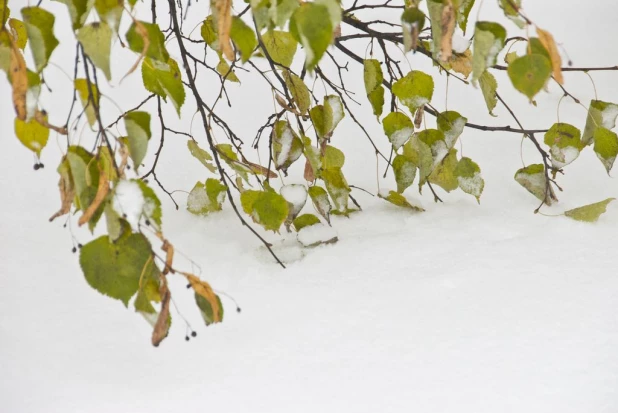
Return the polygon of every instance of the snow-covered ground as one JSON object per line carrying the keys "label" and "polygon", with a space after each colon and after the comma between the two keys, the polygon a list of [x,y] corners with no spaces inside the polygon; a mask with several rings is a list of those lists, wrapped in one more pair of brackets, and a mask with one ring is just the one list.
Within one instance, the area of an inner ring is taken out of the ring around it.
{"label": "snow-covered ground", "polygon": [[[91,289],[82,276],[68,230],[46,220],[59,206],[54,167],[62,151],[53,138],[44,153],[45,170],[32,171],[32,155],[13,137],[9,85],[3,79],[0,83],[1,140],[0,295],[0,411],[7,412],[407,412],[509,412],[612,413],[618,411],[618,280],[617,265],[618,203],[614,203],[595,225],[531,213],[539,203],[512,179],[521,162],[519,135],[464,130],[462,152],[480,165],[486,183],[480,206],[463,192],[440,193],[445,202],[435,205],[428,190],[421,197],[412,186],[405,194],[423,205],[425,213],[410,213],[357,190],[353,193],[365,210],[348,218],[334,217],[339,243],[307,250],[304,258],[283,270],[272,263],[251,234],[239,225],[230,208],[204,219],[184,211],[185,194],[177,193],[179,212],[162,193],[165,233],[181,253],[200,264],[203,278],[238,301],[242,314],[224,297],[225,323],[204,328],[184,280],[170,277],[175,306],[199,334],[185,343],[185,324],[173,307],[174,326],[160,348],[150,346],[151,327],[135,312]],[[523,2],[530,17],[563,44],[576,66],[617,65],[618,4],[610,0],[578,1]],[[547,215],[618,195],[616,179],[610,178],[590,148],[560,176],[560,204],[543,210]],[[332,143],[348,154],[344,171],[351,183],[376,193],[375,158],[366,139],[347,116],[337,130]],[[208,172],[187,154],[185,138],[170,136],[160,162],[159,177],[168,188],[190,190],[196,181],[208,178]],[[505,73],[496,73],[501,93],[528,128],[546,128],[556,121],[556,107],[561,94],[555,85],[539,96],[537,109],[510,88]],[[229,87],[235,108],[223,113],[248,143],[270,111],[261,103],[269,89],[246,84],[257,99],[246,99],[246,88]],[[496,109],[499,119],[488,116],[480,91],[466,89],[451,79],[448,106],[477,123],[515,126],[502,107]],[[142,90],[138,73],[109,92],[125,110],[135,105]],[[593,73],[600,100],[618,101],[618,71]],[[595,94],[589,79],[583,73],[565,73],[567,89],[586,104]],[[587,111],[565,98],[560,109],[560,120],[583,128]],[[383,149],[389,145],[366,105],[356,110]],[[55,93],[68,85],[63,74],[50,67],[49,80]],[[350,75],[363,103],[362,72],[350,62]],[[437,81],[433,104],[443,110],[445,91],[443,79]],[[532,145],[524,141],[522,155],[527,164],[539,161]],[[482,19],[500,18],[494,2],[485,2]],[[176,127],[189,130],[189,119],[179,123],[171,110],[166,115]],[[414,68],[427,69],[427,58],[409,56]],[[293,168],[285,183],[302,183],[300,170]],[[71,61],[70,49],[53,56],[58,64]],[[117,59],[117,74],[127,70],[134,61]],[[382,189],[396,186],[391,175],[380,183]],[[86,232],[74,231],[80,243],[90,239]],[[192,127],[197,139],[203,139],[197,120]],[[63,4],[43,2],[64,14]],[[109,121],[118,115],[110,103]],[[59,98],[46,97],[48,109]],[[56,35],[68,36],[64,26]],[[153,128],[153,145],[159,132]],[[506,23],[511,34],[516,26]]]}

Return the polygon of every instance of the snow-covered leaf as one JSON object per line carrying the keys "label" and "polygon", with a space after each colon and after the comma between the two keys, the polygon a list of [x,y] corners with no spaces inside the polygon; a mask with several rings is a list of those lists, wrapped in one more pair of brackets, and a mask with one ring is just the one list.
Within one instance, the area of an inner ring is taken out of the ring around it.
{"label": "snow-covered leaf", "polygon": [[208,178],[205,183],[197,182],[187,198],[187,210],[196,215],[206,215],[212,212],[220,211],[226,196],[227,186],[223,185],[218,179]]}
{"label": "snow-covered leaf", "polygon": [[600,127],[603,127],[609,130],[613,129],[615,127],[616,119],[618,116],[618,104],[596,100],[592,100],[589,107],[586,123],[582,138],[583,145],[588,145],[592,142],[595,130]]}
{"label": "snow-covered leaf", "polygon": [[411,186],[416,176],[417,167],[411,159],[404,155],[397,155],[392,162],[392,166],[396,181],[397,185],[397,192],[403,193],[405,189]]}
{"label": "snow-covered leaf", "polygon": [[281,226],[288,216],[289,211],[288,202],[280,195],[271,191],[261,191],[247,190],[241,193],[241,203],[244,211],[258,224],[262,226],[267,230],[278,232]]}
{"label": "snow-covered leaf", "polygon": [[414,126],[408,116],[400,112],[390,112],[383,120],[383,129],[392,145],[394,150],[398,150],[402,146],[411,138],[414,132]]}
{"label": "snow-covered leaf", "polygon": [[304,147],[302,141],[292,129],[287,121],[277,121],[273,127],[272,137],[273,157],[276,169],[286,171],[292,163],[296,161],[300,157],[303,152]]}
{"label": "snow-covered leaf", "polygon": [[319,223],[316,224],[305,226],[298,231],[297,238],[302,245],[306,247],[314,247],[323,244],[331,244],[337,242],[338,240],[337,232],[330,226]]}
{"label": "snow-covered leaf", "polygon": [[597,156],[602,162],[608,174],[609,174],[618,154],[618,135],[615,133],[603,127],[600,127],[595,130],[593,137],[594,141],[594,150]]}
{"label": "snow-covered leaf", "polygon": [[465,192],[475,197],[480,204],[480,197],[484,188],[484,181],[480,174],[480,168],[476,163],[469,158],[463,156],[459,161],[455,169],[454,173],[458,181],[459,187]]}
{"label": "snow-covered leaf", "polygon": [[326,188],[336,208],[340,212],[346,212],[348,209],[348,198],[351,191],[343,174],[341,168],[330,168],[326,169],[322,169],[320,176],[323,180],[326,186]]}
{"label": "snow-covered leaf", "polygon": [[472,64],[473,70],[473,81],[477,81],[486,69],[496,64],[496,60],[498,55],[504,46],[506,38],[506,29],[497,23],[485,21],[476,22],[474,38]]}
{"label": "snow-covered leaf", "polygon": [[327,191],[321,187],[317,186],[312,186],[308,188],[308,193],[317,212],[330,224],[330,214],[332,207],[328,197]]}
{"label": "snow-covered leaf", "polygon": [[451,149],[441,162],[437,165],[428,178],[428,181],[441,187],[446,191],[449,192],[458,188],[458,180],[455,174],[455,169],[458,163],[457,156],[457,149]]}
{"label": "snow-covered leaf", "polygon": [[377,196],[387,201],[396,206],[412,210],[418,212],[424,212],[424,209],[416,205],[411,204],[406,198],[406,197],[399,193],[391,190],[387,192],[385,191],[379,193]]}
{"label": "snow-covered leaf", "polygon": [[413,70],[393,84],[392,92],[403,104],[409,108],[413,115],[419,107],[430,102],[433,95],[434,87],[434,82],[432,76],[420,71]]}
{"label": "snow-covered leaf", "polygon": [[297,232],[301,230],[302,228],[320,223],[320,221],[318,217],[313,214],[304,214],[295,218],[293,222],[294,227]]}
{"label": "snow-covered leaf", "polygon": [[444,133],[446,145],[449,149],[453,147],[464,129],[467,119],[455,111],[444,111],[446,112],[439,113],[437,117],[437,127]]}
{"label": "snow-covered leaf", "polygon": [[550,148],[551,159],[553,167],[560,169],[574,161],[578,157],[582,146],[581,139],[581,134],[579,130],[570,124],[564,123],[556,123],[544,134],[544,141]]}
{"label": "snow-covered leaf", "polygon": [[551,205],[557,200],[546,178],[544,165],[540,164],[532,164],[517,171],[514,178],[521,185],[532,194],[540,200],[545,202],[546,205]]}

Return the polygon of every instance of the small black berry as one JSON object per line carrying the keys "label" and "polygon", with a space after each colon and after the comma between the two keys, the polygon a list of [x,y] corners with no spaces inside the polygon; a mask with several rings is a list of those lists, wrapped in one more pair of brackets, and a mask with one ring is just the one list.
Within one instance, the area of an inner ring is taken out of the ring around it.
{"label": "small black berry", "polygon": [[78,245],[78,249],[79,247],[80,249],[84,246],[80,243],[78,243],[77,247]]}
{"label": "small black berry", "polygon": [[39,163],[39,168],[42,168],[40,169],[44,168],[44,164],[43,163]]}
{"label": "small black berry", "polygon": [[77,249],[78,248],[74,247],[72,249],[72,253],[76,253]]}
{"label": "small black berry", "polygon": [[197,334],[194,330],[191,334],[192,337],[196,337],[197,335]]}
{"label": "small black berry", "polygon": [[242,311],[240,307],[237,307],[236,311],[238,312],[236,313],[241,313],[241,311]]}
{"label": "small black berry", "polygon": [[40,169],[40,165],[37,163],[36,165],[35,163],[33,167],[35,171],[39,169]]}
{"label": "small black berry", "polygon": [[145,223],[147,226],[150,226],[150,221],[148,220],[146,220]]}
{"label": "small black berry", "polygon": [[190,339],[188,335],[185,337],[186,342],[187,341],[191,340]]}

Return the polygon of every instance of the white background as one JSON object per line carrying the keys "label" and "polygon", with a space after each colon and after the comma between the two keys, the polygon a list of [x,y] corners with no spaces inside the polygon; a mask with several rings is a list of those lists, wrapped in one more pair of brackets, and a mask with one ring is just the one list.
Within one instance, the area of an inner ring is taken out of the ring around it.
{"label": "white background", "polygon": [[[205,328],[183,279],[170,278],[176,306],[198,332],[198,337],[185,343],[185,324],[174,309],[171,335],[156,349],[150,345],[151,327],[131,309],[90,289],[83,276],[62,218],[50,224],[46,220],[59,206],[56,168],[65,139],[52,136],[42,155],[46,168],[35,173],[31,153],[14,137],[10,86],[3,76],[0,80],[0,195],[0,396],[2,412],[377,412],[618,412],[618,281],[616,271],[618,205],[612,204],[596,225],[532,214],[538,202],[512,179],[520,165],[541,162],[532,145],[515,134],[464,130],[462,152],[480,165],[486,184],[480,206],[464,192],[440,193],[445,202],[435,205],[428,190],[419,196],[415,185],[405,192],[428,210],[415,215],[356,191],[365,212],[334,220],[340,243],[307,251],[305,258],[283,270],[268,261],[255,238],[239,225],[228,204],[222,213],[205,218],[192,216],[184,208],[186,195],[178,192],[179,212],[162,192],[165,233],[178,250],[202,266],[201,276],[217,289],[235,297],[244,311],[239,315],[225,296],[226,318],[222,324]],[[607,0],[583,1],[524,1],[526,14],[562,44],[576,67],[618,65],[618,3]],[[558,181],[564,189],[557,206],[543,209],[548,215],[617,195],[618,188],[589,147]],[[248,145],[272,109],[269,88],[256,77],[239,72],[243,85],[228,87],[234,107],[220,112]],[[332,143],[346,152],[344,171],[350,183],[376,192],[375,157],[366,139],[348,116],[336,130]],[[211,175],[187,153],[185,137],[168,135],[158,171],[167,188],[188,190]],[[527,128],[547,128],[556,121],[560,89],[554,84],[538,96],[536,109],[521,94],[512,91],[505,73],[495,72],[501,93]],[[497,118],[489,117],[480,91],[450,80],[448,106],[475,123],[516,126],[502,106],[496,109]],[[44,73],[54,94],[44,93],[41,104],[59,125],[65,119],[71,95],[71,81],[52,65]],[[350,63],[350,85],[364,105],[353,109],[386,153],[389,144],[365,101],[361,70],[355,62]],[[135,106],[145,95],[139,72],[103,91],[125,110]],[[170,106],[164,114],[170,125],[193,133],[206,146],[199,119],[192,124],[193,98],[188,94],[181,123]],[[618,102],[618,72],[592,72],[600,100]],[[566,87],[586,105],[595,95],[590,80],[584,73],[565,73]],[[56,37],[73,42],[66,7],[46,0],[43,5],[56,13]],[[583,129],[587,110],[564,98],[559,119]],[[502,21],[511,35],[521,34],[513,23],[504,20],[494,1],[485,1],[480,17]],[[117,80],[131,67],[136,55],[115,50],[112,73]],[[72,75],[73,46],[60,46],[51,60]],[[186,28],[193,27],[208,14],[203,1],[193,6]],[[445,77],[437,77],[433,105],[445,109]],[[410,67],[431,71],[426,58],[409,54]],[[109,100],[104,100],[106,125],[121,114]],[[203,81],[201,91],[211,103],[219,87]],[[153,138],[146,165],[150,165],[160,132],[153,118]],[[298,166],[284,182],[303,182]],[[85,244],[92,235],[74,229],[76,239]],[[10,1],[14,15],[26,1]],[[391,174],[380,187],[396,187]],[[181,257],[177,264],[190,270],[190,263]],[[362,54],[367,43],[361,43],[354,49]],[[147,21],[149,7],[140,6]]]}

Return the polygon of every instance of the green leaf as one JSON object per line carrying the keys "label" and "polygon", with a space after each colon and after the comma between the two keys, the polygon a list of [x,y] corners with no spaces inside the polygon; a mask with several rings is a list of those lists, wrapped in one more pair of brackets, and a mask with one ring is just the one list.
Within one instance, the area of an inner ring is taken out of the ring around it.
{"label": "green leaf", "polygon": [[220,57],[219,62],[216,67],[217,72],[226,80],[233,82],[239,83],[240,81],[236,75],[234,71],[223,57]]}
{"label": "green leaf", "polygon": [[[409,7],[404,10],[401,17],[401,21],[404,45],[404,52],[406,53],[413,49],[416,49],[418,42],[418,36],[423,29],[425,24],[425,15],[416,7]],[[434,4],[428,2],[430,8]]]}
{"label": "green leaf", "polygon": [[594,150],[597,156],[602,162],[608,174],[611,170],[616,158],[618,155],[618,135],[615,133],[603,127],[600,127],[595,130],[593,138],[594,140]]}
{"label": "green leaf", "polygon": [[451,149],[441,162],[435,168],[428,178],[428,181],[441,187],[446,191],[449,192],[458,188],[459,184],[454,171],[458,164],[457,153],[457,149]]}
{"label": "green leaf", "polygon": [[187,210],[196,215],[206,215],[212,212],[220,211],[221,209],[227,193],[227,186],[223,185],[218,179],[208,178],[205,184],[197,182],[187,198]]}
{"label": "green leaf", "polygon": [[565,123],[556,123],[544,134],[544,141],[550,148],[551,159],[553,167],[559,169],[571,163],[579,156],[580,148],[582,148],[580,131],[572,125]]}
{"label": "green leaf", "polygon": [[312,214],[303,214],[294,219],[293,223],[294,227],[297,232],[301,230],[302,228],[318,224],[320,224],[320,221],[318,217]]}
{"label": "green leaf", "polygon": [[339,123],[345,116],[344,107],[341,100],[339,96],[333,95],[327,95],[324,99],[324,106],[326,111],[332,114],[332,119],[329,125],[329,133],[332,134],[332,133]]}
{"label": "green leaf", "polygon": [[591,222],[596,222],[601,215],[606,212],[606,208],[608,204],[615,200],[615,198],[608,198],[606,200],[577,208],[569,210],[564,212],[565,216],[573,219],[578,221]]}
{"label": "green leaf", "polygon": [[180,110],[185,100],[186,95],[180,71],[177,62],[171,58],[164,64],[156,60],[145,58],[142,64],[142,76],[144,87],[149,91],[156,94],[165,100],[169,97],[179,116]]}
{"label": "green leaf", "polygon": [[298,159],[303,152],[304,147],[302,141],[292,129],[287,121],[277,121],[273,128],[272,142],[273,152],[273,159],[277,170],[282,170],[287,171],[290,165]]}
{"label": "green leaf", "polygon": [[112,32],[111,28],[104,22],[95,22],[82,27],[77,34],[77,39],[81,44],[85,52],[95,65],[103,71],[108,81],[111,81],[110,59]]}
{"label": "green leaf", "polygon": [[93,161],[94,156],[82,147],[73,145],[68,148],[66,159],[74,185],[76,198],[75,203],[76,209],[86,210],[94,198],[98,186],[99,174],[97,163]]}
{"label": "green leaf", "polygon": [[299,4],[298,0],[279,0],[277,1],[271,1],[270,6],[268,10],[268,15],[273,24],[279,27],[284,27],[290,18],[294,11],[298,8]]}
{"label": "green leaf", "polygon": [[[548,206],[557,200],[548,184],[545,174],[545,169],[543,164],[533,164],[518,170],[515,175],[515,180],[538,199],[545,202]],[[550,193],[546,193],[548,187]]]}
{"label": "green leaf", "polygon": [[267,191],[259,191],[247,190],[241,193],[241,203],[244,211],[258,224],[262,226],[267,230],[278,232],[281,226],[288,216],[289,209],[287,201],[280,195],[275,192]]}
{"label": "green leaf", "polygon": [[445,138],[444,132],[434,129],[427,129],[422,131],[417,134],[419,141],[423,142],[430,148],[433,161],[433,169],[445,158],[449,151]]}
{"label": "green leaf", "polygon": [[117,33],[119,28],[122,15],[124,8],[124,0],[95,0],[95,4],[94,6],[101,20],[104,21]]}
{"label": "green leaf", "polygon": [[27,43],[28,38],[27,36],[27,32],[25,24],[21,21],[17,19],[11,18],[9,21],[9,25],[17,46],[23,50]]}
{"label": "green leaf", "polygon": [[[165,63],[169,64],[170,57],[165,46],[165,38],[158,25],[142,21],[138,22],[146,29],[147,35],[149,42],[148,48],[146,52],[146,57]],[[141,54],[144,48],[144,40],[138,32],[136,23],[134,22],[130,27],[126,34],[126,38],[130,49],[135,52]]]}
{"label": "green leaf", "polygon": [[315,0],[316,4],[324,6],[328,9],[328,12],[331,23],[333,29],[337,28],[340,24],[342,19],[342,11],[340,3],[340,0]]}
{"label": "green leaf", "polygon": [[212,163],[208,162],[213,160],[212,156],[205,150],[199,147],[199,145],[194,140],[190,139],[187,142],[188,148],[192,156],[201,162],[208,170],[212,172],[216,172],[216,167]]}
{"label": "green leaf", "polygon": [[4,19],[1,21],[1,25],[3,28],[5,24],[10,15],[10,9],[8,6],[8,0],[6,3],[3,1],[1,2],[0,3],[0,16],[4,17],[2,18]]}
{"label": "green leaf", "polygon": [[14,124],[15,134],[22,144],[35,153],[40,157],[41,150],[46,146],[50,133],[49,129],[43,126],[33,118],[26,122],[16,118]]}
{"label": "green leaf", "polygon": [[414,114],[418,108],[425,104],[429,103],[433,95],[434,87],[434,83],[431,76],[423,72],[412,70],[404,77],[399,80],[393,85],[392,90],[393,94],[405,105],[409,108],[412,114]]}
{"label": "green leaf", "polygon": [[103,294],[123,302],[126,307],[130,299],[138,290],[140,277],[144,273],[148,274],[154,272],[156,267],[153,261],[151,245],[144,235],[136,233],[121,238],[114,243],[110,242],[108,236],[104,235],[83,246],[80,252],[80,264],[87,282],[93,288]]}
{"label": "green leaf", "polygon": [[531,100],[541,90],[549,79],[552,71],[551,64],[548,58],[538,54],[529,54],[515,60],[508,65],[508,74],[515,89],[526,95]]}
{"label": "green leaf", "polygon": [[326,188],[336,208],[340,212],[344,212],[348,210],[348,198],[351,191],[343,174],[341,168],[331,168],[327,169],[322,169],[320,176],[323,180],[326,186]]}
{"label": "green leaf", "polygon": [[243,63],[248,61],[257,45],[258,44],[256,36],[252,29],[237,16],[232,16],[232,23],[230,31],[230,37],[240,52],[242,61]]}
{"label": "green leaf", "polygon": [[27,7],[20,10],[25,24],[28,36],[30,40],[30,48],[32,52],[37,72],[41,72],[46,66],[52,53],[59,43],[58,39],[54,35],[54,28],[55,18],[53,14],[39,7]]}
{"label": "green leaf", "polygon": [[414,127],[411,120],[404,114],[400,112],[390,112],[383,120],[383,129],[393,147],[396,151],[410,139],[414,132]]}
{"label": "green leaf", "polygon": [[129,153],[134,164],[135,169],[137,170],[141,164],[147,152],[148,142],[151,137],[150,123],[151,117],[148,112],[138,111],[130,111],[124,117],[124,121],[128,136],[128,141]]}
{"label": "green leaf", "polygon": [[223,319],[223,306],[219,296],[215,295],[220,311],[219,320],[215,320],[213,309],[211,303],[207,299],[196,293],[194,294],[195,300],[197,305],[200,310],[200,313],[207,327],[208,326],[217,322],[221,322]]}
{"label": "green leaf", "polygon": [[490,115],[495,117],[496,116],[493,112],[496,106],[497,102],[496,89],[497,91],[497,82],[495,78],[489,71],[485,70],[479,78],[479,84],[482,92]]}
{"label": "green leaf", "polygon": [[283,75],[286,85],[288,88],[301,115],[305,114],[308,110],[310,106],[310,94],[308,89],[304,82],[301,78],[294,74],[286,70],[287,71],[283,71]]}
{"label": "green leaf", "polygon": [[480,174],[480,168],[476,163],[469,158],[463,156],[459,161],[454,171],[454,173],[457,179],[459,187],[466,193],[475,197],[480,204],[480,197],[484,188],[484,181]]}
{"label": "green leaf", "polygon": [[110,242],[115,242],[129,227],[127,221],[122,220],[119,214],[112,207],[111,203],[107,203],[104,210],[105,217],[108,235]]}
{"label": "green leaf", "polygon": [[440,51],[442,39],[442,32],[443,28],[442,21],[443,10],[445,5],[442,0],[428,0],[427,5],[431,26],[432,50],[433,56],[436,57],[438,56]]}
{"label": "green leaf", "polygon": [[308,193],[316,210],[329,224],[330,222],[330,214],[332,207],[329,200],[327,192],[322,187],[316,186],[312,186],[308,188]]}
{"label": "green leaf", "polygon": [[332,110],[330,110],[323,105],[316,105],[309,111],[310,117],[317,135],[319,139],[328,139],[332,124],[333,120]]}
{"label": "green leaf", "polygon": [[144,199],[144,203],[142,211],[142,215],[150,222],[150,225],[154,226],[155,230],[160,230],[162,223],[162,214],[161,203],[153,189],[148,186],[143,180],[139,179],[131,180],[138,184]]}
{"label": "green leaf", "polygon": [[69,11],[70,17],[71,17],[72,27],[74,31],[82,27],[86,20],[94,4],[95,0],[52,0],[62,3],[66,5]]}
{"label": "green leaf", "polygon": [[293,13],[290,20],[290,33],[302,44],[306,55],[305,66],[309,72],[317,65],[326,50],[331,43],[333,38],[333,28],[328,7],[315,3],[302,3]]}
{"label": "green leaf", "polygon": [[616,119],[618,116],[618,106],[617,104],[596,100],[592,100],[589,107],[586,123],[582,138],[582,142],[584,145],[588,145],[592,143],[595,130],[599,127],[603,127],[609,130],[613,129],[615,127]]}
{"label": "green leaf", "polygon": [[419,187],[425,184],[427,178],[431,173],[434,167],[434,165],[431,148],[424,142],[419,139],[418,134],[416,134],[403,146],[403,154],[415,164],[419,169]]}
{"label": "green leaf", "polygon": [[324,169],[333,168],[342,168],[345,161],[345,157],[344,153],[340,150],[332,146],[328,145],[325,148],[324,155],[322,158],[322,166]]}
{"label": "green leaf", "polygon": [[460,0],[458,9],[457,18],[458,24],[464,35],[466,31],[468,19],[469,14],[476,0]]}
{"label": "green leaf", "polygon": [[89,124],[92,126],[97,122],[97,118],[95,108],[92,103],[90,99],[90,93],[92,93],[92,99],[97,107],[98,107],[100,96],[98,89],[95,84],[91,83],[86,79],[75,79],[74,86],[77,91],[79,96],[87,118]]}
{"label": "green leaf", "polygon": [[445,111],[437,115],[437,128],[444,133],[447,148],[452,148],[463,131],[468,119],[462,116],[457,111]]}
{"label": "green leaf", "polygon": [[403,193],[405,189],[412,185],[416,175],[417,166],[407,156],[403,155],[397,155],[392,162],[392,166],[396,181],[397,185],[397,192]]}
{"label": "green leaf", "polygon": [[222,159],[234,170],[248,183],[248,173],[252,172],[251,168],[244,164],[240,162],[237,155],[234,151],[232,145],[228,144],[217,144],[215,148]]}
{"label": "green leaf", "polygon": [[418,206],[412,204],[401,194],[392,190],[387,193],[383,192],[378,194],[378,197],[383,199],[387,201],[396,206],[412,210],[418,212],[424,212],[424,209]]}
{"label": "green leaf", "polygon": [[375,115],[379,118],[383,112],[384,98],[384,87],[382,86],[383,78],[383,73],[379,61],[375,59],[364,59],[364,80],[367,96],[372,106],[374,115]]}
{"label": "green leaf", "polygon": [[213,15],[209,15],[204,21],[201,27],[201,35],[203,39],[213,50],[218,51],[219,49],[218,35],[216,27],[214,23]]}
{"label": "green leaf", "polygon": [[274,62],[287,68],[291,66],[294,56],[296,52],[298,43],[290,33],[283,31],[272,30],[262,34],[262,41],[270,57]]}
{"label": "green leaf", "polygon": [[518,11],[521,5],[521,0],[499,0],[499,6],[503,9],[505,16],[515,23],[520,29],[525,27],[526,24],[524,20],[519,16]]}
{"label": "green leaf", "polygon": [[322,167],[321,159],[321,155],[319,151],[316,147],[312,145],[311,139],[307,137],[303,137],[303,144],[304,146],[303,153],[305,157],[311,168],[316,175],[318,174]]}
{"label": "green leaf", "polygon": [[496,60],[498,55],[504,46],[506,38],[506,30],[499,24],[492,22],[483,21],[476,23],[474,36],[472,64],[473,72],[473,81],[478,80],[483,73],[490,67],[496,64]]}

